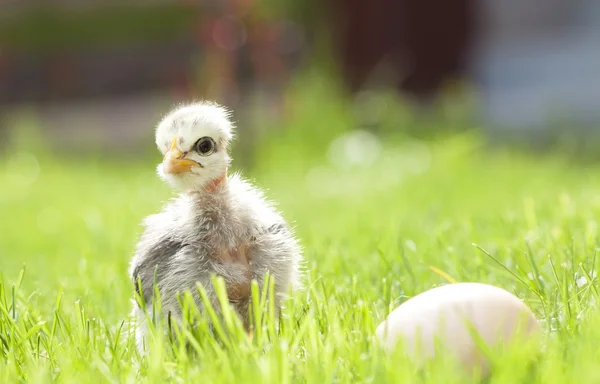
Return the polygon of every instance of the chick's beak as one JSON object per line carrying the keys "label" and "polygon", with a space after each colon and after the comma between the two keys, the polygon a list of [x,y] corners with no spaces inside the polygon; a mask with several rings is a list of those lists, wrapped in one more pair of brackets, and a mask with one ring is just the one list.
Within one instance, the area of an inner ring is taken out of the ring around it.
{"label": "chick's beak", "polygon": [[200,167],[200,164],[194,161],[184,158],[185,154],[180,151],[176,146],[177,142],[177,138],[174,138],[172,145],[168,152],[165,155],[163,161],[163,172],[166,174],[177,174],[186,172],[190,172],[193,167]]}

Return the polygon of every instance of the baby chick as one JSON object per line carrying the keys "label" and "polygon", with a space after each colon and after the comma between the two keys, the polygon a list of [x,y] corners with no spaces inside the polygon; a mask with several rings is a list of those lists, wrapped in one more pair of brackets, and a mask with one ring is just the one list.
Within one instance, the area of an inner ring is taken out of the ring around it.
{"label": "baby chick", "polygon": [[[181,319],[182,312],[177,296],[187,290],[192,294],[198,307],[203,310],[197,287],[200,283],[207,292],[213,306],[218,311],[219,306],[212,280],[214,275],[221,276],[225,283],[229,300],[247,328],[251,280],[255,280],[261,288],[267,271],[274,280],[276,308],[280,307],[288,288],[299,288],[299,267],[302,256],[300,247],[291,229],[276,209],[263,197],[263,193],[245,180],[238,174],[228,175],[227,170],[231,160],[228,154],[228,147],[233,137],[233,125],[226,110],[215,103],[201,102],[178,107],[163,118],[156,130],[156,143],[164,158],[158,169],[159,176],[180,192],[179,196],[167,204],[161,212],[147,217],[144,222],[144,228],[130,266],[130,273],[137,292],[142,295],[150,311],[155,281],[160,294],[163,315],[169,314],[177,320]],[[138,347],[143,348],[146,330],[141,323],[138,332]],[[146,317],[136,302],[133,312],[142,323]]]}

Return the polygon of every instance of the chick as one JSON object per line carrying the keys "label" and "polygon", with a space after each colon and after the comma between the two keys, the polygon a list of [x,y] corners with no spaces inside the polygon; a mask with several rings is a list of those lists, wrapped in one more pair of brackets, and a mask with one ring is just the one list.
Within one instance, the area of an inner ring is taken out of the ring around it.
{"label": "chick", "polygon": [[[262,289],[266,272],[274,279],[275,305],[278,311],[287,291],[299,288],[302,250],[290,227],[271,203],[265,199],[262,192],[237,174],[227,175],[231,159],[228,154],[228,147],[233,137],[234,128],[227,110],[214,103],[200,102],[178,107],[165,116],[156,128],[156,143],[164,158],[157,170],[160,177],[181,193],[166,205],[161,212],[147,217],[129,270],[137,293],[142,295],[150,311],[155,281],[161,296],[162,315],[169,314],[177,320],[181,320],[182,311],[177,296],[187,290],[192,294],[199,309],[203,310],[197,287],[200,283],[206,290],[213,306],[218,311],[219,306],[212,280],[214,275],[221,276],[225,283],[229,300],[247,328],[251,281],[255,280]],[[141,323],[137,335],[138,347],[143,348],[147,328]],[[142,323],[146,317],[136,301],[133,312]]]}

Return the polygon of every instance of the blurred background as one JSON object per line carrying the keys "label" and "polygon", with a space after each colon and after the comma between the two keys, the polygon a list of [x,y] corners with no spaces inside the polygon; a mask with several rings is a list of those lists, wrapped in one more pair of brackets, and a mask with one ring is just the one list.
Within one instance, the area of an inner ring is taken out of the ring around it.
{"label": "blurred background", "polygon": [[[457,279],[503,280],[471,246],[474,241],[509,263],[527,241],[568,233],[595,234],[600,181],[598,169],[566,161],[600,154],[600,2],[596,0],[287,0],[0,0],[0,273],[15,279],[24,264],[28,269],[27,284],[41,293],[32,306],[52,310],[54,290],[62,286],[71,298],[91,303],[91,310],[116,321],[129,311],[131,288],[127,268],[143,217],[159,210],[173,192],[154,175],[161,158],[154,144],[154,126],[175,104],[201,98],[216,100],[231,108],[239,131],[233,150],[233,168],[263,187],[297,228],[313,279],[321,276],[340,292],[356,286],[353,276],[358,276],[367,302],[375,301],[390,283],[394,292],[409,294],[440,281],[426,266],[433,265]],[[542,246],[535,248],[545,261],[548,253]],[[565,156],[553,146],[557,144],[570,150]],[[409,260],[416,275],[404,273]],[[535,212],[544,218],[538,228]]]}
{"label": "blurred background", "polygon": [[[3,149],[26,121],[37,127],[44,141],[53,146],[76,145],[129,152],[148,147],[152,140],[151,130],[158,118],[176,103],[201,97],[216,100],[235,110],[243,146],[249,154],[258,132],[283,126],[293,117],[297,94],[327,102],[327,97],[345,100],[364,128],[376,129],[385,111],[400,109],[417,119],[436,117],[430,129],[445,130],[444,121],[460,114],[461,125],[482,128],[490,135],[532,139],[538,143],[555,134],[571,136],[582,132],[585,138],[594,133],[600,113],[600,3],[593,0],[478,0],[435,1],[429,0],[309,0],[280,2],[273,0],[147,0],[141,1],[5,0],[0,3],[0,129]],[[329,130],[326,123],[306,130]],[[418,124],[418,131],[428,130],[427,124]],[[390,130],[402,129],[399,123]]]}

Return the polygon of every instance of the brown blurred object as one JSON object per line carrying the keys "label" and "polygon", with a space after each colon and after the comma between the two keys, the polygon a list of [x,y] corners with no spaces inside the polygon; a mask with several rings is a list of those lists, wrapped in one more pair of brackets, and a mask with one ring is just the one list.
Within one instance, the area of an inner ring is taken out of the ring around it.
{"label": "brown blurred object", "polygon": [[275,22],[262,18],[257,9],[255,0],[227,0],[212,3],[207,6],[198,23],[200,27],[199,40],[205,55],[202,72],[201,87],[204,97],[217,100],[233,108],[240,103],[247,88],[263,87],[276,94],[282,92],[287,72],[286,64],[277,49],[277,45],[280,33]]}
{"label": "brown blurred object", "polygon": [[422,100],[432,97],[440,89],[445,79],[465,76],[468,51],[473,42],[476,15],[475,2],[471,0],[438,1],[430,0],[333,0],[334,14],[339,18],[335,21],[339,28],[339,44],[333,44],[340,47],[338,54],[343,77],[350,91],[354,93],[364,86],[370,75],[383,60],[389,61],[398,80],[395,86],[398,90]]}

